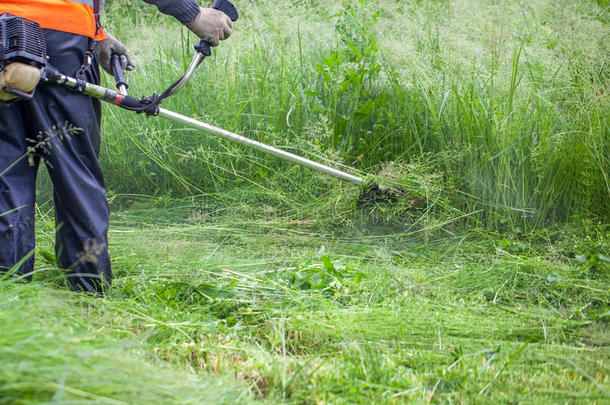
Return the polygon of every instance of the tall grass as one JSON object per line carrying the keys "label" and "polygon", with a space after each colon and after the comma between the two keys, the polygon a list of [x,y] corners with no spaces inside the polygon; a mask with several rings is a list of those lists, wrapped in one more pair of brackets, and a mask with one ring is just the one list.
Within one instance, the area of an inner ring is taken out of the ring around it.
{"label": "tall grass", "polygon": [[[559,7],[549,0],[492,2],[480,1],[441,2],[372,0],[348,0],[330,5],[317,2],[236,2],[242,14],[232,38],[221,45],[205,63],[187,91],[165,103],[165,107],[304,155],[354,167],[367,172],[377,172],[390,162],[412,163],[425,160],[431,171],[439,173],[454,205],[491,225],[508,224],[533,227],[578,216],[607,216],[610,211],[610,105],[606,90],[610,81],[607,11],[595,1],[584,1]],[[161,121],[107,108],[104,124],[105,139],[103,157],[110,190],[115,193],[182,196],[221,192],[238,188],[257,188],[280,200],[303,201],[322,195],[335,183],[320,180],[317,175],[222,141],[215,140]],[[130,76],[132,95],[149,94],[169,83],[182,72],[190,57],[193,37],[168,18],[156,14],[154,8],[134,2],[111,2],[106,24],[134,50],[140,68]],[[148,24],[134,35],[133,25],[152,21],[155,27]]]}

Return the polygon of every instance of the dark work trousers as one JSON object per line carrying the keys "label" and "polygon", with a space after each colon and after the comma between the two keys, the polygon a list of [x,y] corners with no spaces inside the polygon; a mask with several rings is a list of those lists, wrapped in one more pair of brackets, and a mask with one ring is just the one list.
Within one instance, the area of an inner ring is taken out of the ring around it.
{"label": "dark work trousers", "polygon": [[[45,164],[53,184],[56,221],[56,255],[61,266],[68,270],[68,279],[76,290],[100,294],[109,285],[111,277],[110,259],[107,248],[107,236],[109,213],[102,170],[98,160],[100,148],[100,118],[101,110],[99,101],[49,84],[41,84],[31,101],[20,101],[0,110],[0,273],[12,270],[30,281],[34,265],[33,251],[35,246],[35,190],[37,170],[41,161]],[[63,73],[74,76],[82,64],[89,40],[85,37],[52,30],[45,30],[49,62]],[[99,70],[97,58],[86,74],[86,81],[99,84]],[[16,270],[16,264],[30,255]]]}

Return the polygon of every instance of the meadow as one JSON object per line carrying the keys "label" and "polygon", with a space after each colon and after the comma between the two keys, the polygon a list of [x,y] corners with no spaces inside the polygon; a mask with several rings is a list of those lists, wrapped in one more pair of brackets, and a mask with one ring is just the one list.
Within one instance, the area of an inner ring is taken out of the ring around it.
{"label": "meadow", "polygon": [[[359,188],[163,121],[104,106],[102,156],[112,214],[109,242],[115,276],[112,289],[103,299],[70,292],[53,253],[54,220],[48,179],[41,177],[39,189],[36,275],[28,285],[0,275],[0,404],[269,403],[609,403],[610,395],[610,104],[607,93],[610,80],[610,4],[606,1],[553,2],[549,0],[465,1],[420,0],[268,1],[235,1],[241,15],[233,34],[206,60],[187,89],[165,102],[163,107],[403,190],[398,201],[358,204]],[[137,0],[108,0],[105,26],[132,49],[138,68],[128,76],[132,96],[148,95],[174,82],[189,63],[195,39],[178,24]]]}

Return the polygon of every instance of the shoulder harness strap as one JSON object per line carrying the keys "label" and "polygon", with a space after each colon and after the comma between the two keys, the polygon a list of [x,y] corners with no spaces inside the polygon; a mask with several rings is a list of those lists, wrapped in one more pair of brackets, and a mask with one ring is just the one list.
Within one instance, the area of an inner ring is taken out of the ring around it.
{"label": "shoulder harness strap", "polygon": [[[92,64],[95,50],[95,46],[96,42],[95,39],[89,38],[87,51],[85,53],[83,63],[77,71],[75,75],[79,81],[85,81],[85,74]],[[94,16],[96,27],[94,36],[97,36],[102,27],[101,26],[100,18],[101,14],[101,0],[93,0],[94,6]]]}
{"label": "shoulder harness strap", "polygon": [[94,15],[96,26],[95,35],[98,35],[99,31],[101,28],[100,15],[101,17],[101,7],[100,0],[94,0]]}

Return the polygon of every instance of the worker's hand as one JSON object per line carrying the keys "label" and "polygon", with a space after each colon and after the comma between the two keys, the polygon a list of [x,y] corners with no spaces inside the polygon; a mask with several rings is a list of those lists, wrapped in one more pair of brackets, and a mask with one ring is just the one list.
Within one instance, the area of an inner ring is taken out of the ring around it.
{"label": "worker's hand", "polygon": [[203,40],[213,46],[219,46],[219,41],[227,39],[231,35],[232,29],[232,21],[226,14],[218,10],[210,8],[201,8],[198,16],[191,22],[185,24],[185,26]]}
{"label": "worker's hand", "polygon": [[125,70],[130,71],[134,69],[135,65],[132,60],[126,47],[119,41],[110,34],[106,33],[107,38],[98,42],[100,53],[100,64],[105,71],[112,75],[111,60],[112,55],[115,54],[119,55],[121,63],[121,67]]}

